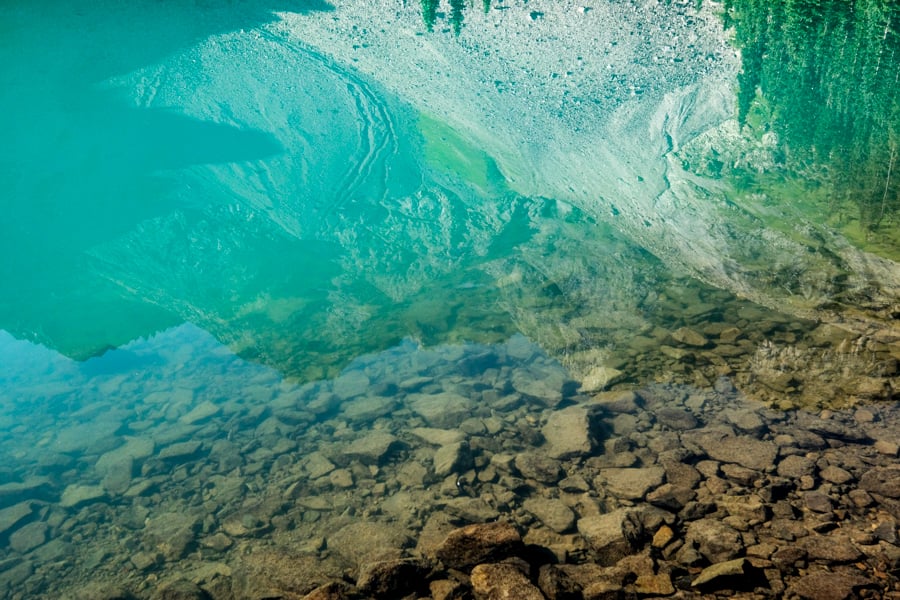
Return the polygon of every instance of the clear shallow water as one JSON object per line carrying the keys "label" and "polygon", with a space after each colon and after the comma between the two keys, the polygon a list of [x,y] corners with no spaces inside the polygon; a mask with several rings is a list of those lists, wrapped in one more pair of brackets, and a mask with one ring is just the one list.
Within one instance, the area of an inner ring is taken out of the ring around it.
{"label": "clear shallow water", "polygon": [[[103,539],[96,563],[135,572],[140,545],[115,530],[195,505],[196,485],[209,486],[210,476],[240,471],[240,483],[260,493],[274,472],[278,491],[291,485],[289,463],[367,431],[421,425],[456,428],[469,416],[503,420],[507,395],[550,405],[572,396],[580,378],[596,367],[615,369],[626,384],[679,378],[710,387],[719,375],[732,375],[764,339],[793,343],[812,327],[666,273],[658,261],[609,227],[555,199],[521,197],[509,190],[490,158],[433,118],[423,117],[381,88],[315,53],[266,32],[273,10],[328,10],[325,4],[216,9],[189,4],[92,5],[41,10],[22,4],[4,7],[1,57],[12,81],[0,94],[0,122],[14,141],[0,149],[4,218],[0,226],[0,440],[0,501],[5,509],[34,501],[28,520],[47,524],[40,544],[7,549],[3,564],[10,595],[28,581],[44,581],[73,545]],[[711,340],[736,325],[744,344],[719,343],[697,370],[681,349],[660,352],[680,326],[697,327]],[[485,400],[452,407],[452,417],[436,418],[414,403],[423,393]],[[102,499],[105,526],[90,525],[91,500]],[[224,522],[240,497],[207,511]],[[165,449],[202,440],[199,448],[161,457]],[[108,463],[124,454],[130,462],[111,479]],[[112,559],[117,538],[127,540],[123,560]],[[378,477],[353,474],[362,489]],[[515,429],[527,443],[527,425]]]}

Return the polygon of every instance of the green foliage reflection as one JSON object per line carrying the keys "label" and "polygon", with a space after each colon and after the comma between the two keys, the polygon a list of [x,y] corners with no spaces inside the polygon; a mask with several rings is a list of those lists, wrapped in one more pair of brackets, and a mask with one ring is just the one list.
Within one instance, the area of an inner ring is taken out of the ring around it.
{"label": "green foliage reflection", "polygon": [[724,0],[726,26],[734,26],[736,42],[742,52],[742,71],[739,77],[738,118],[744,124],[752,108],[766,102],[774,130],[778,133],[787,152],[788,167],[803,172],[822,172],[836,203],[851,199],[860,209],[860,222],[870,230],[900,213],[900,178],[898,174],[898,143],[900,139],[900,102],[897,94],[900,78],[900,0]]}

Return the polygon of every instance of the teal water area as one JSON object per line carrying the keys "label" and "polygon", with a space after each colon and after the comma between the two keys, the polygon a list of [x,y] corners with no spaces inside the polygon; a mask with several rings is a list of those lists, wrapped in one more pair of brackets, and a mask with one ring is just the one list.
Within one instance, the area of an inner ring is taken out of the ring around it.
{"label": "teal water area", "polygon": [[[705,364],[713,375],[729,373],[728,359],[752,354],[762,336],[792,342],[809,326],[739,303],[727,294],[671,277],[654,257],[567,203],[510,192],[490,158],[463,143],[433,115],[421,115],[371,81],[267,29],[278,12],[331,11],[324,1],[214,3],[196,2],[5,2],[0,9],[0,129],[5,133],[0,152],[0,281],[0,510],[1,522],[0,591],[17,598],[55,590],[54,573],[79,577],[96,567],[138,578],[195,550],[143,557],[155,543],[125,542],[119,526],[141,533],[145,519],[204,506],[203,531],[210,534],[242,498],[203,504],[215,495],[204,460],[219,461],[213,472],[259,492],[268,478],[319,449],[297,445],[302,433],[341,414],[334,439],[350,439],[348,431],[398,427],[398,419],[452,430],[473,414],[502,429],[502,414],[523,402],[552,407],[574,394],[585,371],[607,378],[594,386],[688,372],[685,349],[658,352],[672,329],[714,321],[702,334],[722,341]],[[83,560],[66,561],[73,548],[97,540],[98,551]]]}

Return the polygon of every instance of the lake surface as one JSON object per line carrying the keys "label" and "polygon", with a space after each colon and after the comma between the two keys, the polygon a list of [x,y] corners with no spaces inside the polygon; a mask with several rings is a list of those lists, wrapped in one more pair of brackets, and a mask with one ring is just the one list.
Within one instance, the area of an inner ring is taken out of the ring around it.
{"label": "lake surface", "polygon": [[[187,3],[78,3],[41,8],[22,2],[0,8],[0,57],[6,81],[0,94],[0,120],[6,141],[0,151],[3,218],[0,229],[0,473],[0,593],[10,598],[52,596],[66,577],[78,579],[95,569],[103,580],[156,581],[162,572],[206,552],[223,564],[238,546],[282,532],[277,509],[251,518],[237,510],[269,496],[307,499],[309,533],[301,520],[289,528],[307,546],[323,533],[311,525],[331,513],[353,520],[364,516],[347,495],[369,498],[395,491],[381,460],[397,451],[364,449],[335,470],[335,453],[376,431],[396,436],[416,428],[507,436],[526,450],[541,440],[528,432],[558,405],[583,401],[590,392],[668,384],[688,394],[743,392],[784,408],[882,398],[871,381],[897,374],[884,366],[894,347],[859,344],[857,335],[757,305],[677,271],[628,235],[569,201],[517,193],[493,158],[448,124],[422,112],[370,78],[277,31],[275,11],[329,11],[324,4],[215,6]],[[447,472],[405,475],[408,481],[447,486],[470,469],[451,467]]]}

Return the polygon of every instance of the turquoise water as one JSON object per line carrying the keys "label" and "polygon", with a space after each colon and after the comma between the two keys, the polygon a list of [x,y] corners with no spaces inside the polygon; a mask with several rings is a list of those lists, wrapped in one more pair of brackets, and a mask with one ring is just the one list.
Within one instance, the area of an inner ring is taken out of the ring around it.
{"label": "turquoise water", "polygon": [[[584,376],[599,366],[616,372],[608,384],[680,380],[707,386],[745,363],[763,337],[791,343],[812,327],[671,274],[653,256],[577,208],[554,199],[522,197],[510,190],[493,161],[436,118],[419,113],[374,83],[306,48],[280,39],[266,28],[278,11],[330,11],[324,1],[210,6],[199,2],[5,4],[0,10],[0,61],[6,81],[0,90],[2,212],[0,235],[0,510],[25,510],[1,520],[0,593],[19,598],[56,589],[54,575],[79,577],[94,568],[109,576],[121,570],[135,578],[185,558],[196,549],[161,550],[144,566],[140,555],[155,545],[140,538],[145,520],[200,506],[206,511],[194,529],[211,535],[241,501],[293,486],[292,462],[310,471],[309,456],[363,431],[420,426],[460,428],[472,415],[493,428],[575,397]],[[695,365],[662,342],[681,326],[697,327],[711,340],[736,325],[743,338]],[[248,494],[216,504],[216,490],[238,477]],[[372,470],[351,473],[361,489],[384,484]],[[337,479],[329,507],[342,511],[348,502]],[[447,399],[446,411],[423,408],[423,396]],[[67,561],[74,547],[98,547]],[[512,415],[525,397],[530,408]],[[322,492],[300,487],[304,497]]]}

